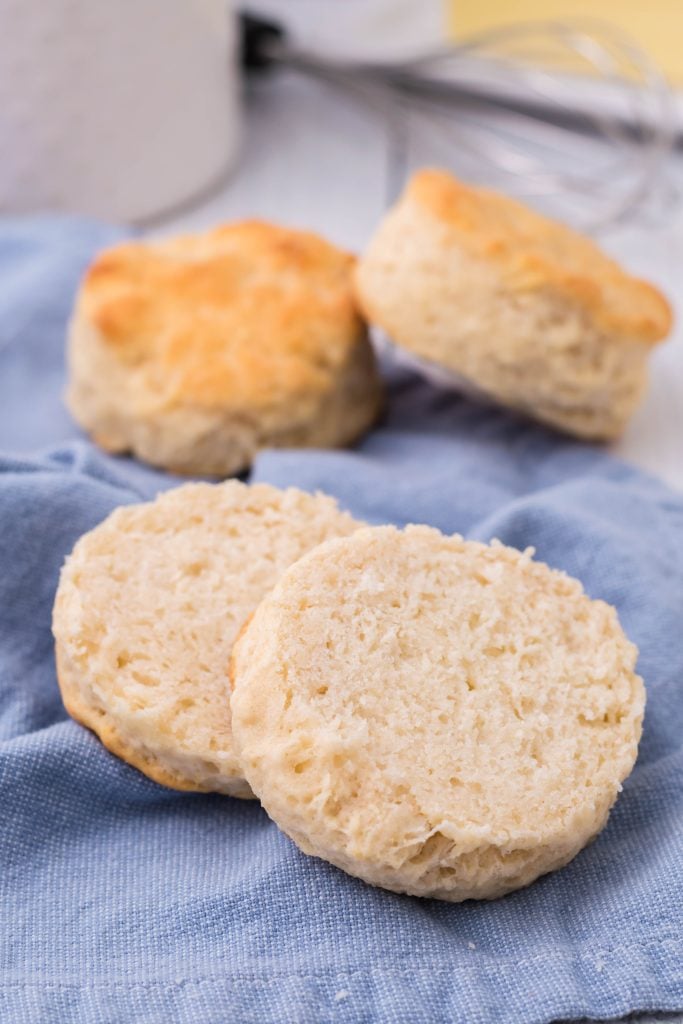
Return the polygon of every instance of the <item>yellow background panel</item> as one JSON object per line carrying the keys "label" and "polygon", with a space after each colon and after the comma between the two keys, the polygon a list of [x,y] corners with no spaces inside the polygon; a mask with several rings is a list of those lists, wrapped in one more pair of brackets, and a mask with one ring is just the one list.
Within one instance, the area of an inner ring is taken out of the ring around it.
{"label": "yellow background panel", "polygon": [[456,39],[497,25],[533,20],[572,17],[596,18],[613,24],[630,35],[655,61],[671,79],[683,84],[683,0],[576,0],[447,0],[449,13],[449,28]]}

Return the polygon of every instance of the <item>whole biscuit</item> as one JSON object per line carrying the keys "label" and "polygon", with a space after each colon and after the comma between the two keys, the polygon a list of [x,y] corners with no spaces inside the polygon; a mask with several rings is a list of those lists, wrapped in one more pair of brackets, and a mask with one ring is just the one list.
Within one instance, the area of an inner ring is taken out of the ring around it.
{"label": "whole biscuit", "polygon": [[423,170],[412,177],[402,198],[382,222],[357,267],[354,280],[359,304],[365,315],[403,349],[456,375],[459,380],[501,403],[586,439],[608,439],[620,434],[640,400],[646,385],[646,364],[651,347],[671,330],[671,311],[664,297],[652,286],[627,274],[589,239],[500,194],[461,183],[445,171]]}
{"label": "whole biscuit", "polygon": [[252,796],[233,751],[230,721],[228,667],[232,644],[241,626],[286,567],[320,541],[352,532],[359,525],[329,497],[233,481],[218,485],[190,484],[167,492],[151,503],[118,508],[100,525],[80,539],[62,569],[53,615],[58,677],[64,702],[73,717],[93,730],[110,750],[158,782],[179,789],[221,792],[242,797]]}
{"label": "whole biscuit", "polygon": [[454,901],[500,896],[568,863],[604,826],[611,807],[635,762],[644,706],[644,687],[634,670],[637,652],[621,631],[614,608],[586,597],[577,581],[495,541],[491,546],[446,536],[429,527],[409,526],[403,533],[392,527],[363,528],[350,537],[326,542],[291,567],[260,605],[233,649],[231,703],[235,746],[246,777],[274,821],[307,853],[317,855],[372,884],[399,892]]}
{"label": "whole biscuit", "polygon": [[341,446],[354,440],[370,426],[379,411],[381,392],[374,359],[364,325],[354,305],[351,286],[352,257],[312,234],[249,220],[203,234],[156,242],[130,242],[102,252],[85,275],[71,321],[68,351],[69,375],[67,403],[76,420],[109,452],[131,452],[149,463],[185,474],[227,476],[247,467],[262,446]]}

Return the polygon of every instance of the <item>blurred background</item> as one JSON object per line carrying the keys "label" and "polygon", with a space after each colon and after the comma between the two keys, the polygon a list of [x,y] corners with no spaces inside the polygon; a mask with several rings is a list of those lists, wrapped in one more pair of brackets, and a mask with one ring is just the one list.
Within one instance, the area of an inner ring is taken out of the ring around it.
{"label": "blurred background", "polygon": [[[677,310],[683,239],[681,135],[683,128],[683,4],[678,0],[377,0],[265,0],[234,5],[224,0],[59,0],[0,0],[0,214],[60,212],[131,224],[132,230],[151,235],[193,230],[235,218],[257,216],[318,231],[345,247],[360,250],[413,169],[426,164],[445,166],[468,180],[496,187],[590,233],[632,271],[658,283]],[[683,334],[677,327],[672,340],[654,351],[649,397],[615,451],[683,488]]]}

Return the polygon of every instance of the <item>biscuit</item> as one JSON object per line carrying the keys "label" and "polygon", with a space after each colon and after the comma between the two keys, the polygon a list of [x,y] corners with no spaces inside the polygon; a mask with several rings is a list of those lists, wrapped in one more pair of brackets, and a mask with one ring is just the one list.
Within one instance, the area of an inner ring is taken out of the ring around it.
{"label": "biscuit", "polygon": [[621,631],[614,608],[586,597],[577,581],[495,541],[491,546],[446,536],[429,527],[409,526],[403,533],[392,527],[365,528],[346,539],[328,541],[290,567],[258,608],[233,649],[231,703],[235,746],[247,779],[272,819],[307,853],[321,857],[372,884],[399,892],[454,901],[498,897],[566,864],[604,827],[610,809],[635,761],[644,706],[644,687],[634,670],[637,652]]}
{"label": "biscuit", "polygon": [[87,271],[78,296],[69,332],[67,405],[78,423],[106,450],[116,453],[130,452],[146,462],[183,474],[226,476],[245,469],[262,447],[336,447],[352,442],[370,426],[380,409],[381,391],[372,349],[351,293],[352,258],[315,235],[253,221],[220,227],[203,235],[180,237],[169,241],[125,243],[104,251]]}
{"label": "biscuit", "polygon": [[110,750],[155,780],[176,789],[220,792],[241,797],[251,796],[232,748],[228,690],[228,666],[232,643],[242,624],[287,566],[322,540],[350,533],[359,525],[327,496],[233,481],[218,485],[190,484],[167,492],[151,503],[118,508],[100,525],[80,539],[64,565],[55,602],[53,620],[59,682],[67,711],[95,732]]}
{"label": "biscuit", "polygon": [[424,170],[414,175],[397,205],[385,217],[356,269],[355,284],[359,305],[369,320],[383,329],[398,346],[453,373],[494,400],[585,439],[609,439],[619,436],[640,400],[646,385],[646,363],[651,347],[671,330],[671,311],[664,297],[652,286],[627,274],[590,240],[504,196],[482,188],[467,186],[444,171]]}

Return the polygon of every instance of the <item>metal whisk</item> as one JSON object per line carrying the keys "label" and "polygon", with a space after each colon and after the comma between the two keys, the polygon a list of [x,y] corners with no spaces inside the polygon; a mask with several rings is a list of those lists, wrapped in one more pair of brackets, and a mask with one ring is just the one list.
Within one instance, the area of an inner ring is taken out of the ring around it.
{"label": "metal whisk", "polygon": [[403,61],[372,62],[301,47],[289,41],[279,25],[246,16],[244,20],[244,55],[246,67],[282,66],[335,85],[372,107],[390,128],[395,157],[387,199],[392,200],[405,179],[410,148],[430,147],[429,159],[449,166],[460,175],[519,196],[588,230],[613,224],[634,215],[653,196],[671,201],[662,177],[663,164],[676,139],[673,95],[663,75],[638,45],[608,24],[587,20],[545,21],[497,28]]}

